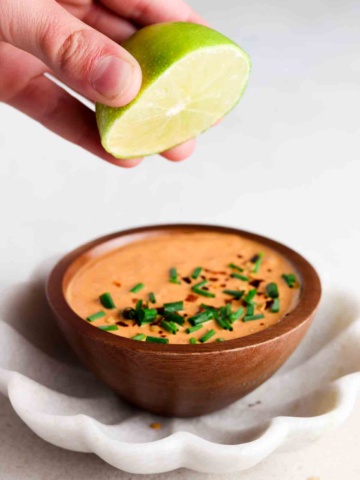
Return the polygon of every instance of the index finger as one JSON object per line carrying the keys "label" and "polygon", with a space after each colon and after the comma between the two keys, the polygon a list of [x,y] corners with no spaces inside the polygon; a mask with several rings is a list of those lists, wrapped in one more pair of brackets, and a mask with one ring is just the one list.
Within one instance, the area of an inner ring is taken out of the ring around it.
{"label": "index finger", "polygon": [[188,4],[181,0],[101,0],[104,5],[119,15],[141,25],[147,25],[164,22],[173,21],[179,21],[197,23],[207,25],[207,22],[191,8]]}

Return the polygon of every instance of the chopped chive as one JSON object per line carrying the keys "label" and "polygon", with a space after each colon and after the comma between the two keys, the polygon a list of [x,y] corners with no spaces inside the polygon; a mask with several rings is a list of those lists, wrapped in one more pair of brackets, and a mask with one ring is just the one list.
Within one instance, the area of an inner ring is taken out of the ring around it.
{"label": "chopped chive", "polygon": [[173,334],[176,334],[178,331],[178,329],[174,323],[172,321],[171,323],[164,320],[162,320],[160,324],[161,327],[167,331]]}
{"label": "chopped chive", "polygon": [[245,310],[241,307],[234,312],[230,314],[230,321],[233,322],[237,320],[243,315],[244,311]]}
{"label": "chopped chive", "polygon": [[118,330],[118,326],[116,325],[106,325],[102,326],[99,326],[98,328],[105,331],[113,331]]}
{"label": "chopped chive", "polygon": [[178,276],[177,269],[175,268],[170,268],[169,273],[169,281],[172,283],[179,284],[181,283],[179,279],[178,280]]}
{"label": "chopped chive", "polygon": [[295,286],[296,282],[296,276],[293,274],[283,274],[282,277],[285,281],[287,284],[289,288],[293,288]]}
{"label": "chopped chive", "polygon": [[183,301],[176,301],[178,302],[166,303],[163,306],[165,314],[176,312],[180,310],[183,310]]}
{"label": "chopped chive", "polygon": [[237,300],[241,299],[243,295],[246,292],[243,290],[227,290],[227,289],[222,292],[226,294],[232,296]]}
{"label": "chopped chive", "polygon": [[266,285],[266,293],[268,297],[273,298],[273,299],[278,297],[279,295],[277,284],[273,282],[272,282]]}
{"label": "chopped chive", "polygon": [[214,298],[215,296],[216,295],[212,293],[201,288],[202,287],[208,283],[208,282],[209,281],[205,280],[201,282],[200,282],[192,287],[191,289],[193,292],[198,294],[209,298]]}
{"label": "chopped chive", "polygon": [[139,325],[150,323],[156,318],[157,314],[158,313],[156,309],[141,308],[137,313],[137,320]]}
{"label": "chopped chive", "polygon": [[228,264],[228,267],[234,270],[236,270],[240,272],[243,272],[244,270],[244,269],[238,266],[233,263],[229,263],[231,264]]}
{"label": "chopped chive", "polygon": [[253,273],[258,273],[259,270],[264,256],[264,254],[263,252],[259,252],[259,254],[258,254],[255,262],[254,263]]}
{"label": "chopped chive", "polygon": [[232,331],[233,329],[231,323],[227,320],[230,319],[231,310],[231,306],[227,305],[226,307],[220,307],[218,311],[216,311],[215,315],[215,319],[219,326],[224,329]]}
{"label": "chopped chive", "polygon": [[233,273],[232,272],[231,277],[236,278],[243,281],[248,282],[249,280],[249,278],[243,275],[237,273]]}
{"label": "chopped chive", "polygon": [[243,318],[243,322],[258,320],[262,319],[263,317],[264,319],[264,315],[263,314],[260,314],[256,315],[248,315]]}
{"label": "chopped chive", "polygon": [[270,312],[273,313],[278,313],[280,309],[280,302],[279,298],[275,298],[272,303],[271,307],[270,308]]}
{"label": "chopped chive", "polygon": [[128,319],[135,319],[137,314],[135,309],[133,308],[128,308],[130,307],[123,309],[122,314],[123,318]]}
{"label": "chopped chive", "polygon": [[103,311],[99,311],[87,317],[86,320],[89,320],[87,321],[92,322],[105,316],[107,314]]}
{"label": "chopped chive", "polygon": [[208,309],[201,312],[193,316],[188,319],[191,325],[195,326],[206,322],[209,321],[214,318],[214,314],[212,310]]}
{"label": "chopped chive", "polygon": [[166,316],[166,320],[169,321],[170,321],[182,326],[184,323],[184,317],[176,313],[171,313],[167,315]]}
{"label": "chopped chive", "polygon": [[247,304],[253,303],[252,302],[257,293],[257,289],[252,289],[248,291],[243,300]]}
{"label": "chopped chive", "polygon": [[251,304],[248,304],[246,308],[246,312],[245,316],[250,316],[254,315],[255,305],[253,303],[249,303]]}
{"label": "chopped chive", "polygon": [[115,304],[109,292],[106,292],[99,296],[99,299],[103,307],[110,309],[111,309],[115,308]]}
{"label": "chopped chive", "polygon": [[130,288],[130,292],[135,293],[136,293],[142,289],[144,288],[144,284],[143,283],[140,283],[136,284],[131,290]]}
{"label": "chopped chive", "polygon": [[199,325],[196,325],[192,327],[188,328],[185,330],[187,334],[193,333],[198,330],[202,328],[204,326],[201,324],[197,324]]}
{"label": "chopped chive", "polygon": [[197,279],[199,276],[202,270],[202,267],[197,267],[197,269],[196,267],[192,273],[191,277],[194,279]]}
{"label": "chopped chive", "polygon": [[197,340],[193,337],[189,339],[189,343],[192,344],[196,344],[197,342]]}
{"label": "chopped chive", "polygon": [[225,341],[225,339],[220,337],[215,340],[217,342],[221,342]]}
{"label": "chopped chive", "polygon": [[202,336],[199,340],[201,343],[204,343],[214,336],[217,333],[213,330],[209,330],[207,333]]}
{"label": "chopped chive", "polygon": [[165,344],[169,343],[169,339],[167,338],[155,337],[151,336],[147,336],[146,338],[146,342],[153,343],[160,343]]}
{"label": "chopped chive", "polygon": [[141,300],[142,299],[138,300],[136,304],[135,309],[137,313],[142,309],[143,305],[143,301]]}
{"label": "chopped chive", "polygon": [[142,333],[140,333],[138,334],[134,335],[136,336],[130,337],[134,340],[141,341],[145,339],[146,337],[146,335]]}
{"label": "chopped chive", "polygon": [[154,293],[152,292],[150,292],[148,296],[149,296],[149,299],[151,303],[156,303],[156,298]]}
{"label": "chopped chive", "polygon": [[216,315],[216,321],[219,326],[223,329],[232,331],[233,329],[233,328],[229,322],[225,319],[218,315],[217,317]]}

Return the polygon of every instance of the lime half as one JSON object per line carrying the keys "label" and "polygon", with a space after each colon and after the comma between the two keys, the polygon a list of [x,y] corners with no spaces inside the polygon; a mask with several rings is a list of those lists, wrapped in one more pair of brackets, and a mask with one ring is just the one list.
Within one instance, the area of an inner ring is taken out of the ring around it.
{"label": "lime half", "polygon": [[128,158],[148,155],[161,152],[199,135],[230,111],[240,99],[247,83],[250,71],[250,61],[248,55],[236,44],[221,34],[209,28],[196,24],[181,22],[157,24],[141,29],[122,45],[137,59],[142,69],[143,81],[140,92],[132,102],[121,108],[110,107],[100,104],[96,104],[96,115],[102,143],[105,150],[118,158]]}

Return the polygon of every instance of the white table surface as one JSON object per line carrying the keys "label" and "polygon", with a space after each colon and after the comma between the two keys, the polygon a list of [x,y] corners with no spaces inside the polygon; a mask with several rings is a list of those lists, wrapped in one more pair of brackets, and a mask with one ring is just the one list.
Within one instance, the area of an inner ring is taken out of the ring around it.
{"label": "white table surface", "polygon": [[[198,0],[191,2],[215,27],[237,41],[252,57],[253,71],[248,89],[239,107],[218,127],[200,138],[197,151],[191,159],[181,164],[173,164],[160,158],[149,158],[137,169],[125,171],[104,163],[72,145],[65,142],[24,116],[4,105],[0,105],[0,197],[2,228],[0,239],[0,288],[4,294],[9,287],[21,284],[29,291],[37,286],[38,273],[45,262],[94,237],[130,226],[159,222],[206,222],[237,226],[273,237],[300,251],[318,268],[324,284],[338,282],[345,287],[358,281],[354,266],[360,266],[360,187],[360,143],[359,139],[360,103],[360,3],[355,1],[330,2],[325,0],[277,2],[223,0],[219,3]],[[68,452],[47,444],[35,436],[16,416],[6,398],[0,397],[0,480],[45,479],[131,479],[139,477],[117,471],[92,455]],[[345,424],[316,443],[298,452],[274,455],[250,471],[220,478],[252,480],[306,480],[314,476],[324,480],[358,480],[360,476],[358,448],[360,441],[360,402]],[[174,473],[142,477],[148,480],[212,479],[216,476],[179,471]]]}

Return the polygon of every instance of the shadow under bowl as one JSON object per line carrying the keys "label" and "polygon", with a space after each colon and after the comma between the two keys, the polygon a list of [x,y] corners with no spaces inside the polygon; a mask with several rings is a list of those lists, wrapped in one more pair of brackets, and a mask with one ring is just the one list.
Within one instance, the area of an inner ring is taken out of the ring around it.
{"label": "shadow under bowl", "polygon": [[[68,342],[83,363],[103,382],[124,399],[141,408],[160,415],[186,417],[202,415],[221,409],[241,398],[262,384],[280,367],[299,344],[310,325],[321,297],[321,287],[319,278],[313,267],[300,255],[282,244],[262,236],[233,228],[205,225],[174,224],[149,226],[122,231],[99,238],[78,248],[62,258],[52,271],[47,282],[47,298],[57,321]],[[238,235],[259,242],[279,253],[291,263],[299,279],[301,287],[298,303],[280,322],[257,333],[226,341],[197,345],[156,344],[136,341],[109,333],[96,328],[79,317],[70,307],[65,298],[67,286],[78,270],[95,258],[129,243],[151,237],[201,231],[219,232]]]}

